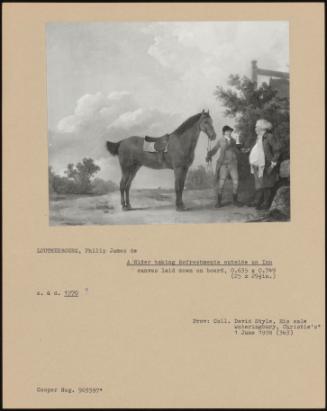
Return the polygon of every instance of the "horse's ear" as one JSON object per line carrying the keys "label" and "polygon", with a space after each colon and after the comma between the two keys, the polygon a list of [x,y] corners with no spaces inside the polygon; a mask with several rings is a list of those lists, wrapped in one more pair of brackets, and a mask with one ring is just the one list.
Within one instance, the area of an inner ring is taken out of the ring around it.
{"label": "horse's ear", "polygon": [[202,111],[203,115],[205,112],[204,108]]}

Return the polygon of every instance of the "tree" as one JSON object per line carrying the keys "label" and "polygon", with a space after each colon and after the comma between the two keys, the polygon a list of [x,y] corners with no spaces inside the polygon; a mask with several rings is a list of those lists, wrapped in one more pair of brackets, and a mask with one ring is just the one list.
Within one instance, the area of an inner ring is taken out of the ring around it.
{"label": "tree", "polygon": [[278,90],[265,83],[256,88],[256,84],[246,77],[241,77],[238,75],[231,75],[228,82],[229,88],[226,89],[220,86],[217,86],[214,94],[222,103],[226,109],[225,116],[235,118],[235,128],[240,134],[240,140],[244,145],[245,148],[250,147],[256,138],[254,130],[256,121],[260,118],[265,118],[273,124],[274,134],[279,138],[282,145],[283,153],[285,157],[289,156],[289,98],[282,98],[278,96]]}
{"label": "tree", "polygon": [[110,180],[106,181],[100,178],[94,178],[92,182],[92,194],[100,195],[103,194],[107,194],[111,192],[115,191],[119,188],[117,184],[116,184]]}
{"label": "tree", "polygon": [[65,173],[67,175],[68,179],[72,179],[78,189],[79,193],[91,193],[91,179],[99,170],[100,172],[100,167],[94,163],[94,160],[90,158],[85,158],[75,166],[72,164],[68,164]]}
{"label": "tree", "polygon": [[55,174],[52,167],[50,165],[48,168],[48,185],[49,193],[53,193],[55,190],[54,182],[55,178]]}
{"label": "tree", "polygon": [[[50,195],[54,193],[59,194],[59,193],[68,192],[72,192],[72,181],[71,181],[66,177],[61,176],[56,174],[53,169],[52,166],[48,166],[49,187],[49,193]],[[70,186],[70,188],[67,187]]]}
{"label": "tree", "polygon": [[94,163],[94,159],[84,159],[76,165],[69,163],[65,171],[66,176],[63,176],[56,174],[50,165],[48,169],[49,185],[49,194],[53,196],[53,193],[60,194],[91,194],[100,195],[109,193],[117,190],[118,186],[110,180],[106,181],[100,178],[92,178],[100,169],[100,167]]}

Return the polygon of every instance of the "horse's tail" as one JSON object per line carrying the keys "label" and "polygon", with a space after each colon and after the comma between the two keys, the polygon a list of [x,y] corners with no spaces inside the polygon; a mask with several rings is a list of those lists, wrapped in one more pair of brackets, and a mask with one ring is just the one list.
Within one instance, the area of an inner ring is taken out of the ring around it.
{"label": "horse's tail", "polygon": [[106,146],[108,150],[113,156],[118,155],[118,151],[121,141],[117,142],[114,142],[106,141]]}

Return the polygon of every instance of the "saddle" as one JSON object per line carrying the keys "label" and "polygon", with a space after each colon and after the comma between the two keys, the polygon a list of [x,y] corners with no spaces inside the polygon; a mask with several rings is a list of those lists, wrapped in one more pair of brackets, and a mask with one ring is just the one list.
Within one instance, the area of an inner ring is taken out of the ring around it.
{"label": "saddle", "polygon": [[159,152],[163,152],[167,151],[167,147],[169,139],[169,134],[165,134],[164,136],[158,137],[145,136],[144,140],[149,143],[154,143],[153,146],[155,151]]}

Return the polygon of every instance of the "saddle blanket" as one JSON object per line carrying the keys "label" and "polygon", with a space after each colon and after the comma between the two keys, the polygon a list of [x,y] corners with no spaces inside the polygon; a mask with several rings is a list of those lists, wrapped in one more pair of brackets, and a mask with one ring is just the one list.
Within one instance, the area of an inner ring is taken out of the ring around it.
{"label": "saddle blanket", "polygon": [[[156,142],[149,142],[145,140],[144,139],[143,150],[145,152],[157,153],[161,151],[156,150],[155,147]],[[167,152],[167,144],[166,146],[163,152]]]}

